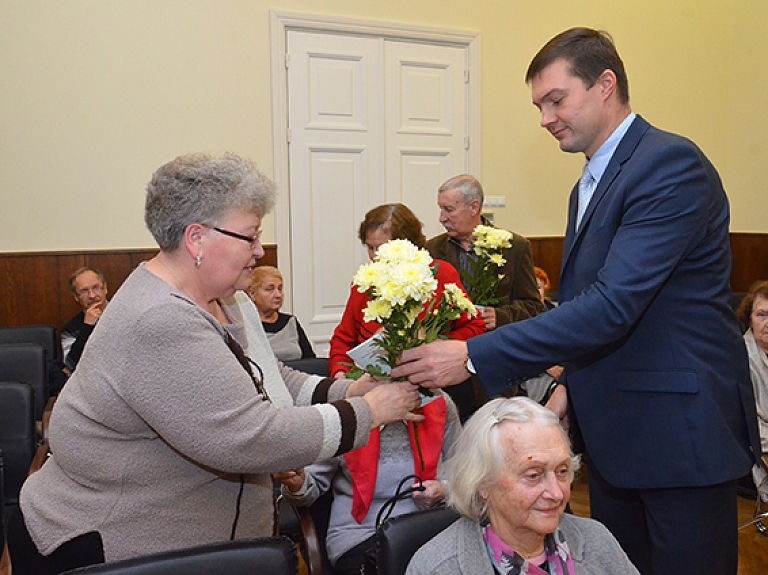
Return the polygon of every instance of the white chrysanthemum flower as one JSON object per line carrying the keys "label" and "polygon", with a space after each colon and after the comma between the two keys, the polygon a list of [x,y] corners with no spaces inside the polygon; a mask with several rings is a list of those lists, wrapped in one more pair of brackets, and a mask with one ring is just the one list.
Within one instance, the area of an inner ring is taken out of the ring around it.
{"label": "white chrysanthemum flower", "polygon": [[499,253],[494,253],[489,256],[489,261],[494,264],[498,266],[502,266],[506,263],[506,259]]}
{"label": "white chrysanthemum flower", "polygon": [[353,283],[358,286],[358,291],[363,292],[376,285],[377,280],[380,274],[380,269],[375,264],[377,263],[373,262],[371,263],[361,265],[353,279]]}
{"label": "white chrysanthemum flower", "polygon": [[377,253],[377,257],[378,261],[386,264],[412,261],[416,256],[418,248],[408,240],[396,239],[385,243],[378,248]]}
{"label": "white chrysanthemum flower", "polygon": [[378,286],[378,290],[380,297],[388,302],[393,306],[401,306],[405,304],[408,298],[408,296],[405,287],[402,283],[393,280],[393,278],[389,278],[384,284]]}
{"label": "white chrysanthemum flower", "polygon": [[426,266],[430,267],[433,261],[432,257],[429,252],[425,249],[418,249],[415,254],[412,261],[417,264]]}
{"label": "white chrysanthemum flower", "polygon": [[371,321],[380,323],[389,318],[392,313],[392,307],[388,301],[384,299],[374,299],[369,301],[364,311],[364,321],[368,322]]}
{"label": "white chrysanthemum flower", "polygon": [[399,283],[409,298],[420,302],[424,302],[430,298],[436,287],[436,281],[429,266],[410,262],[401,264],[391,271],[393,280]]}
{"label": "white chrysanthemum flower", "polygon": [[505,248],[511,247],[511,243],[512,233],[506,230],[489,226],[478,225],[473,232],[475,239],[474,246],[491,250],[499,250]]}
{"label": "white chrysanthemum flower", "polygon": [[446,284],[444,288],[444,293],[447,295],[449,303],[454,307],[464,312],[468,312],[472,315],[475,315],[477,311],[474,305],[461,289],[456,284],[450,283],[452,284]]}

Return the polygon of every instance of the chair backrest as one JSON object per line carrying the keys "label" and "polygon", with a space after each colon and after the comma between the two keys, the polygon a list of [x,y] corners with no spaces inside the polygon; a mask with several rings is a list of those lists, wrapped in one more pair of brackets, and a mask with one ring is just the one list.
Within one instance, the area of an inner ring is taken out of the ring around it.
{"label": "chair backrest", "polygon": [[41,422],[45,406],[49,398],[48,377],[48,370],[46,360],[47,353],[44,345],[31,343],[18,343],[14,344],[0,344],[0,380],[25,382],[32,386],[34,393],[35,419]]}
{"label": "chair backrest", "polygon": [[377,565],[379,575],[404,575],[408,564],[415,553],[420,547],[459,518],[459,513],[446,508],[438,508],[398,516],[386,520],[379,530],[377,537]]}
{"label": "chair backrest", "polygon": [[18,503],[18,496],[22,485],[27,476],[36,448],[36,431],[33,410],[33,392],[30,384],[13,381],[0,381],[0,449],[2,453],[3,467],[3,494],[4,506],[9,507]]}
{"label": "chair backrest", "polygon": [[0,327],[0,344],[15,343],[37,343],[45,346],[48,353],[48,359],[55,361],[60,361],[62,357],[61,341],[56,326],[51,324],[40,324],[36,325],[31,325],[4,327]]}
{"label": "chair backrest", "polygon": [[[4,484],[4,475],[3,464],[2,449],[0,449],[0,530],[2,533],[0,544],[0,548],[4,548],[6,540],[6,534],[5,536],[6,528],[5,520],[6,514],[4,509],[5,507]],[[0,562],[3,560],[0,557]]]}
{"label": "chair backrest", "polygon": [[283,362],[285,366],[307,373],[328,377],[330,376],[330,370],[327,358],[306,358],[304,359],[293,360]]}
{"label": "chair backrest", "polygon": [[68,571],[64,575],[236,575],[298,575],[298,560],[295,546],[287,537],[280,537],[224,542],[156,554],[142,557],[90,566]]}

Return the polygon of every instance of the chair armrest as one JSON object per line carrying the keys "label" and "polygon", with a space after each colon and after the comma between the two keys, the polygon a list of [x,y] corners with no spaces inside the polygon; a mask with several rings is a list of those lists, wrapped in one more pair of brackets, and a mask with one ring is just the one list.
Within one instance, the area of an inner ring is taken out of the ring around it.
{"label": "chair armrest", "polygon": [[56,395],[48,398],[42,417],[41,436],[44,442],[47,442],[48,438],[48,429],[50,424],[50,420],[53,408],[57,398]]}
{"label": "chair armrest", "polygon": [[47,459],[50,454],[50,447],[47,440],[43,440],[37,449],[34,456],[29,468],[28,475],[29,476],[40,469]]}
{"label": "chair armrest", "polygon": [[306,507],[297,506],[292,503],[290,505],[298,520],[301,532],[302,540],[302,550],[304,553],[309,575],[323,575],[323,553],[322,544],[311,515],[309,509]]}

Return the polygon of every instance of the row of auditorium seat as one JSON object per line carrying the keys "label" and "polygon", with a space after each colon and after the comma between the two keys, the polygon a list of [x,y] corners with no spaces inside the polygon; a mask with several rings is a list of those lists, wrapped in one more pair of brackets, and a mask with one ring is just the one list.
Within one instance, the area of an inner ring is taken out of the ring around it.
{"label": "row of auditorium seat", "polygon": [[[49,397],[48,380],[48,364],[61,361],[61,349],[58,331],[54,325],[0,327],[0,480],[2,543],[4,548],[9,512],[17,505],[20,488],[27,475],[40,468],[48,455],[47,423],[55,398]],[[308,509],[292,507],[282,501],[280,526],[290,537],[269,538],[220,543],[79,569],[70,573],[114,575],[198,574],[220,572],[234,575],[264,573],[279,575],[293,575],[298,573],[296,545],[300,547],[310,575],[328,575],[330,566],[325,555],[325,548]],[[378,560],[381,575],[402,575],[411,556],[421,544],[458,517],[454,512],[440,509],[390,519],[380,528]],[[326,358],[289,364],[296,369],[328,376]]]}

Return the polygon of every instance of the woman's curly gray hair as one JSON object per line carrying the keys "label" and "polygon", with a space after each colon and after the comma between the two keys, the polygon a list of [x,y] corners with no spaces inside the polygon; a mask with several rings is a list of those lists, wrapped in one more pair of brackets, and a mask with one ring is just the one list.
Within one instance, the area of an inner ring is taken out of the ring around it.
{"label": "woman's curly gray hair", "polygon": [[[543,427],[555,427],[561,432],[564,441],[568,446],[568,438],[561,426],[557,417],[552,411],[525,397],[497,398],[485,404],[467,421],[451,454],[444,466],[444,477],[448,480],[450,487],[448,505],[472,520],[479,521],[486,515],[486,504],[480,494],[481,489],[495,482],[502,469],[505,450],[501,444],[499,426],[506,421],[521,423],[533,422]],[[571,454],[570,478],[571,482],[579,464],[579,458]]]}
{"label": "woman's curly gray hair", "polygon": [[241,210],[263,217],[275,206],[276,190],[274,183],[260,171],[252,161],[231,153],[218,156],[199,154],[183,155],[160,167],[154,174],[148,185],[145,203],[145,222],[161,250],[174,251],[179,247],[185,230],[192,222],[214,227],[233,211]]}

